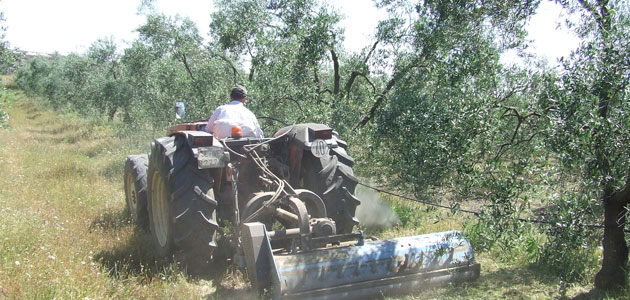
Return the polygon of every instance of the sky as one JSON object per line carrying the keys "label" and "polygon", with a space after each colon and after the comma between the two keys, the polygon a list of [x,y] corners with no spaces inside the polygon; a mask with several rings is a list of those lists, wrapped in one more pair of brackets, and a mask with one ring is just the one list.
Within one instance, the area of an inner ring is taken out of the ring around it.
{"label": "sky", "polygon": [[[97,39],[111,36],[124,48],[138,35],[133,31],[144,23],[144,17],[137,14],[140,0],[55,0],[0,0],[0,11],[4,12],[7,27],[6,39],[12,47],[16,47],[22,50],[46,53],[58,52],[63,54],[84,52]],[[534,40],[530,50],[544,57],[552,64],[561,56],[565,56],[578,46],[578,39],[564,28],[559,28],[561,8],[552,1],[544,1],[535,15],[528,24],[529,39]],[[369,37],[379,21],[387,15],[374,7],[372,0],[330,1],[345,17],[341,24],[345,29],[345,39],[344,46],[351,51],[358,51],[368,44]],[[176,15],[187,16],[196,23],[202,36],[207,36],[211,10],[213,9],[212,0],[157,0],[157,10],[167,15]]]}

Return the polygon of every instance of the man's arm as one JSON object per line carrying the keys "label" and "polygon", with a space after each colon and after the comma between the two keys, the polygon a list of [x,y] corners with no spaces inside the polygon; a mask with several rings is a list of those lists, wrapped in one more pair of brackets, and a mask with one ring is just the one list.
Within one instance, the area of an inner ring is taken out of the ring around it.
{"label": "man's arm", "polygon": [[245,115],[249,121],[254,126],[253,130],[256,138],[264,138],[264,134],[262,130],[254,113],[252,112],[248,109],[245,110]]}
{"label": "man's arm", "polygon": [[254,122],[256,133],[255,131],[256,137],[260,138],[264,138],[264,134],[257,120],[258,119],[254,117]]}
{"label": "man's arm", "polygon": [[214,131],[214,124],[217,119],[219,115],[219,107],[214,111],[212,115],[208,121],[206,128],[206,132],[213,133]]}

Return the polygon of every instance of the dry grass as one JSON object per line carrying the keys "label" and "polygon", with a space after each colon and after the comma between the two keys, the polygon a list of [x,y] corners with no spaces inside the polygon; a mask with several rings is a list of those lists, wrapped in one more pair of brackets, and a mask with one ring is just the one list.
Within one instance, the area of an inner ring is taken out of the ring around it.
{"label": "dry grass", "polygon": [[[3,91],[16,99],[15,105],[9,108],[11,128],[0,131],[0,275],[0,299],[246,299],[256,299],[256,294],[248,289],[242,273],[231,267],[210,278],[190,278],[182,274],[175,265],[157,260],[152,254],[150,241],[146,233],[135,230],[124,210],[122,175],[124,158],[128,154],[147,151],[132,145],[148,145],[149,137],[129,139],[116,137],[110,127],[88,122],[71,115],[59,115],[14,91]],[[625,295],[607,295],[589,291],[589,286],[561,286],[559,281],[529,266],[512,266],[498,263],[485,254],[478,258],[483,265],[481,278],[475,282],[435,289],[405,296],[405,299],[438,299],[442,298],[463,299],[545,299],[580,296],[584,299],[622,298]],[[462,217],[425,209],[422,205],[392,200],[399,211],[409,211],[415,218],[410,225],[368,232],[383,237],[398,236],[462,228]]]}
{"label": "dry grass", "polygon": [[10,89],[16,89],[17,87],[17,85],[15,81],[15,77],[12,75],[0,75],[0,86]]}
{"label": "dry grass", "polygon": [[132,149],[125,139],[115,138],[110,128],[89,123],[72,116],[61,116],[24,97],[20,92],[10,92],[12,97],[19,98],[9,111],[11,129],[0,131],[0,232],[0,299],[22,299],[147,298],[160,299],[227,298],[240,290],[220,287],[219,294],[212,281],[184,276],[174,265],[160,262],[152,256],[150,240],[146,234],[135,230],[124,210],[124,197],[121,177],[126,154],[140,152],[147,149]]}

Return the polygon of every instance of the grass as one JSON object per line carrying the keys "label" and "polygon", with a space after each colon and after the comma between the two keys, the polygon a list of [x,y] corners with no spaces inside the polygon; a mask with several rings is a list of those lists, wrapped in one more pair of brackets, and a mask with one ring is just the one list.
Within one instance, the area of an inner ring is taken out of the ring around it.
{"label": "grass", "polygon": [[[122,138],[111,126],[84,120],[70,114],[58,115],[38,101],[26,97],[17,90],[2,90],[3,97],[10,97],[14,103],[7,110],[10,116],[8,129],[0,129],[0,261],[0,299],[257,299],[256,293],[250,291],[242,273],[232,267],[207,278],[186,277],[175,265],[155,258],[148,235],[136,229],[125,212],[122,175],[124,158],[129,154],[147,152],[151,134],[137,134]],[[473,282],[433,289],[403,296],[402,299],[544,299],[565,298],[588,299],[628,299],[624,293],[610,294],[590,289],[590,285],[565,285],[536,266],[503,262],[486,253],[481,253],[478,258],[482,265],[481,278]],[[402,221],[400,225],[384,229],[371,229],[367,232],[382,238],[461,228],[465,221],[463,217],[425,208],[421,205],[400,200],[388,199]]]}
{"label": "grass", "polygon": [[9,89],[16,89],[18,88],[16,83],[15,81],[15,77],[11,75],[0,75],[0,82],[1,86],[6,88]]}
{"label": "grass", "polygon": [[186,278],[173,264],[161,263],[152,256],[150,242],[146,233],[136,231],[124,209],[122,174],[124,158],[127,154],[147,151],[127,146],[135,143],[114,137],[108,127],[81,120],[71,115],[57,115],[39,103],[25,97],[20,92],[4,91],[16,100],[9,110],[11,128],[0,132],[0,184],[3,188],[0,194],[0,233],[0,298],[17,299],[152,298],[207,298],[216,294],[216,288],[206,280]]}

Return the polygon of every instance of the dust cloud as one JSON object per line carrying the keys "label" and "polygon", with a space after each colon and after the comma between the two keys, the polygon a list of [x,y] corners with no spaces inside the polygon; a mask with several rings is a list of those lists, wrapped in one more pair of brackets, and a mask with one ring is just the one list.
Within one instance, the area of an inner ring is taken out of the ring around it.
{"label": "dust cloud", "polygon": [[369,229],[382,229],[390,227],[400,223],[400,221],[398,217],[387,201],[381,198],[377,192],[360,185],[356,187],[355,194],[361,203],[357,208],[355,216],[359,219],[361,227],[362,226]]}

